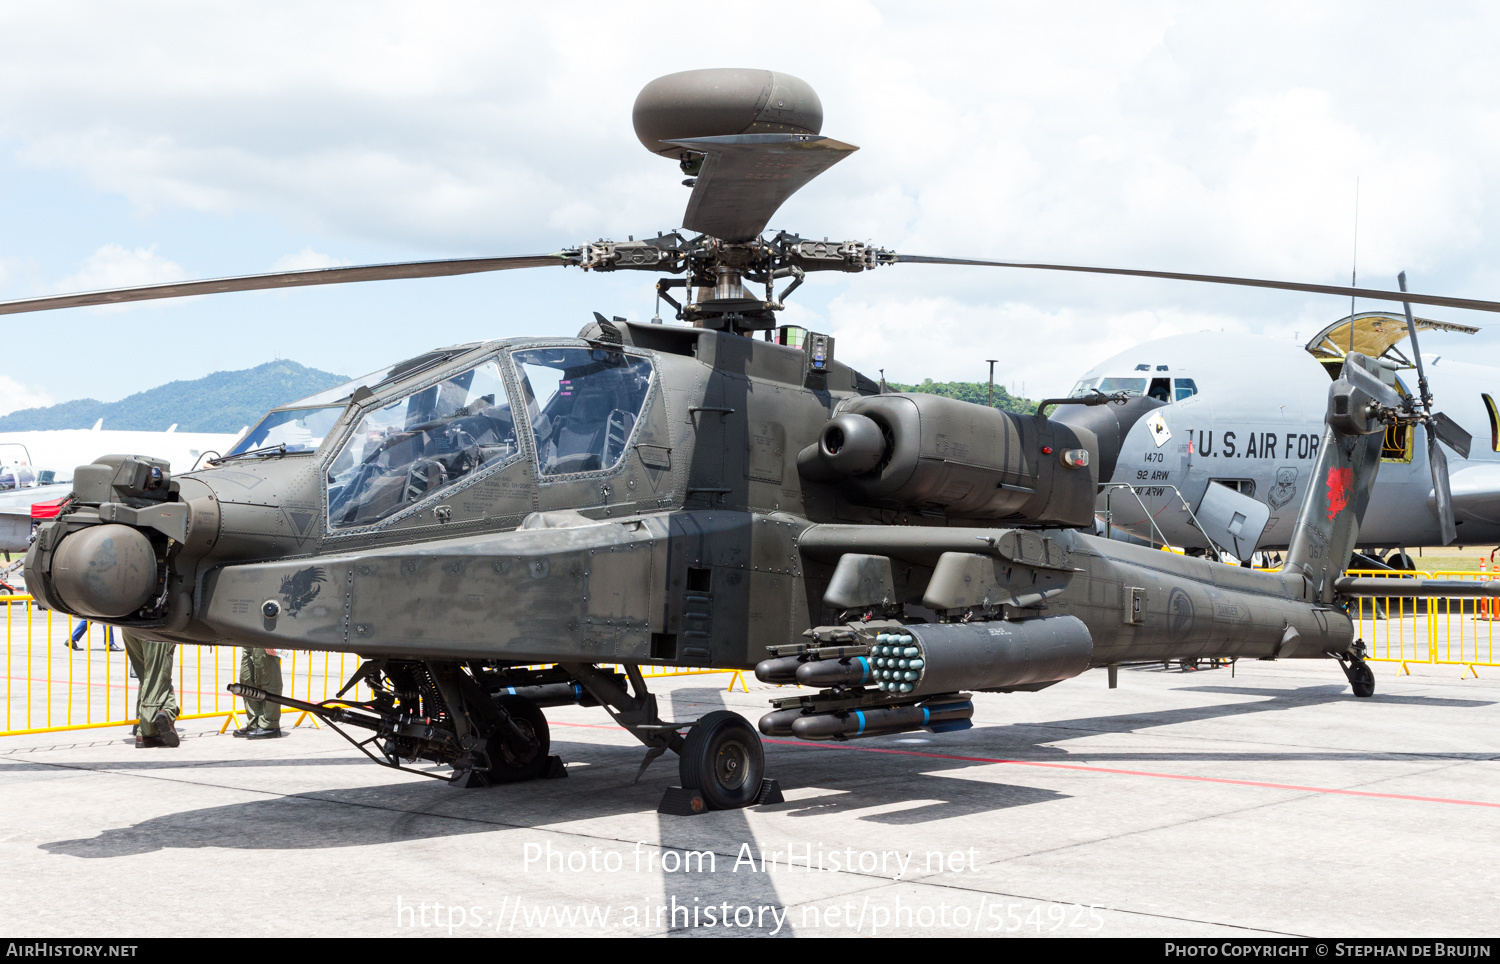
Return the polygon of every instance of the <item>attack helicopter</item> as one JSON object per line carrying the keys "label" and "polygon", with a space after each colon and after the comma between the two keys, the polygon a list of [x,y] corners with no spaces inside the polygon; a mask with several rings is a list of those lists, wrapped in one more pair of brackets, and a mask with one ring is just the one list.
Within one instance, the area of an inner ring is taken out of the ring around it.
{"label": "attack helicopter", "polygon": [[[26,580],[41,605],[179,645],[233,644],[357,653],[363,661],[337,698],[312,704],[233,684],[230,690],[317,714],[378,763],[403,770],[418,759],[450,767],[452,784],[471,788],[559,774],[544,709],[565,704],[599,705],[647,748],[642,768],[669,750],[678,754],[681,785],[662,805],[686,813],[773,801],[780,792],[766,776],[760,734],[820,741],[971,726],[973,692],[1035,691],[1103,665],[1194,657],[1335,658],[1360,697],[1375,687],[1346,608],[1350,598],[1393,590],[1341,576],[1374,480],[1387,424],[1434,424],[1429,398],[1397,393],[1389,371],[1354,351],[1330,387],[1323,441],[1282,572],[1262,573],[1092,537],[1100,441],[1087,426],[916,393],[894,393],[838,360],[832,336],[777,324],[777,312],[812,271],[860,272],[913,263],[1082,271],[1342,294],[1350,288],[1166,272],[921,256],[764,230],[785,199],[857,148],[821,134],[822,103],[803,80],[771,71],[716,69],[673,74],[648,83],[634,104],[635,131],[646,148],[677,163],[692,190],[680,231],[625,242],[599,241],[540,255],[329,268],[63,295],[0,304],[3,313],[223,292],[544,267],[657,273],[656,291],[684,324],[636,324],[598,314],[575,338],[546,335],[439,347],[268,414],[234,449],[198,470],[181,474],[151,455],[115,454],[76,469],[71,497],[26,553]],[[687,721],[662,720],[642,666],[753,668],[760,680],[813,687],[776,698],[757,726],[725,710]],[[1359,289],[1359,297],[1500,311],[1494,302]],[[1435,585],[1411,579],[1404,592],[1488,593],[1490,584]],[[1065,406],[1114,406],[1130,400],[1095,392]]]}

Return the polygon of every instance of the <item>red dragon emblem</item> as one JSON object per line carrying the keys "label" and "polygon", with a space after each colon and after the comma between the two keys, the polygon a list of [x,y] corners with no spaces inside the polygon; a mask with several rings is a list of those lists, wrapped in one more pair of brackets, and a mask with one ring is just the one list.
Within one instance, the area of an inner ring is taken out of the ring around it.
{"label": "red dragon emblem", "polygon": [[1338,513],[1348,505],[1353,478],[1352,467],[1331,467],[1327,479],[1328,519],[1331,523]]}

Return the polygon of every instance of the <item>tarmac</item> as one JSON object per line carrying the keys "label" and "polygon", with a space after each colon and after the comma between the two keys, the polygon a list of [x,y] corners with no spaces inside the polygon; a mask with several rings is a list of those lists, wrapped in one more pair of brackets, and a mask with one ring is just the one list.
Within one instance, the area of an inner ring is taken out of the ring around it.
{"label": "tarmac", "polygon": [[[1242,662],[1233,670],[1122,669],[1114,691],[1101,670],[1034,694],[979,694],[974,729],[946,734],[915,733],[837,744],[767,741],[767,773],[782,785],[785,803],[688,817],[659,815],[655,806],[678,773],[670,753],[634,781],[644,751],[600,709],[549,709],[553,749],[567,764],[567,778],[470,791],[374,765],[330,729],[302,725],[280,740],[248,742],[187,721],[181,748],[136,750],[123,728],[0,738],[0,867],[4,929],[13,937],[743,935],[806,936],[1459,937],[1495,935],[1500,877],[1500,676],[1460,679],[1461,667],[1376,665],[1377,696],[1356,700],[1333,661]],[[724,693],[724,676],[655,681],[665,719],[690,719],[723,707],[758,720],[774,687]]]}

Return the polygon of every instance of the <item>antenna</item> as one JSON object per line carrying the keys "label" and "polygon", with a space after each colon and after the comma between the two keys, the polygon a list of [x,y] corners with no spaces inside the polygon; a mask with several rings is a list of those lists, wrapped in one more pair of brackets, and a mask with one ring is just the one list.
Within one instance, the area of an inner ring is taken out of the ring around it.
{"label": "antenna", "polygon": [[[1356,191],[1354,211],[1353,251],[1351,259],[1351,287],[1357,287],[1357,247],[1358,225],[1359,189],[1359,179],[1357,175],[1356,180]],[[1349,353],[1354,351],[1354,335],[1355,297],[1351,292],[1351,305],[1349,317]]]}

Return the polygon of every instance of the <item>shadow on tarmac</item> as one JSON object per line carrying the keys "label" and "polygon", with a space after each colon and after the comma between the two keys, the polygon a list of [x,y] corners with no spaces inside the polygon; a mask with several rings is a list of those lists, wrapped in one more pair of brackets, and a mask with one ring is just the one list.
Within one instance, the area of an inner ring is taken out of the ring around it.
{"label": "shadow on tarmac", "polygon": [[[379,786],[303,793],[168,814],[87,838],[42,843],[46,852],[85,858],[105,858],[175,848],[209,847],[252,850],[337,848],[519,828],[547,829],[565,822],[653,811],[667,785],[678,781],[671,755],[653,765],[639,783],[632,783],[643,750],[639,746],[554,741],[554,748],[570,765],[568,779],[463,791],[414,777]],[[904,752],[874,753],[767,742],[767,773],[786,788],[838,786],[839,790],[770,806],[768,810],[802,817],[883,808],[854,818],[875,824],[906,825],[1064,799],[1069,795],[1032,787],[948,777],[939,771],[969,769],[984,762],[951,757],[977,756],[1046,762],[1078,761],[1107,767],[1129,761],[1490,760],[1494,753],[1408,753],[1388,751],[1096,752],[1077,754],[1046,744],[1094,733],[1118,733],[1355,699],[1344,686],[1320,685],[1289,690],[1204,685],[1195,691],[1270,698],[1152,712],[985,727],[936,737],[926,744],[903,743],[911,734],[860,740],[857,746]],[[691,817],[657,816],[661,848],[714,851],[732,860],[743,844],[760,849],[743,811],[722,811]],[[190,769],[199,775],[219,767],[303,767],[370,763],[354,757],[180,762],[169,759],[60,765],[12,758],[0,765],[0,771],[75,769],[141,772]],[[740,874],[740,903],[777,903],[775,890],[762,875]],[[725,705],[717,688],[676,690],[674,703],[712,709]],[[1386,703],[1461,708],[1491,706],[1489,701],[1387,696]],[[666,897],[690,900],[704,891],[666,874]]]}

